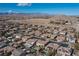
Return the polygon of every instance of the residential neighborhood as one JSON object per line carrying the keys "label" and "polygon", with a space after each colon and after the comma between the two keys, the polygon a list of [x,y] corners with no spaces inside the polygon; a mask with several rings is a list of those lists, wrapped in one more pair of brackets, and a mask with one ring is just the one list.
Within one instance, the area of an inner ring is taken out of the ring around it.
{"label": "residential neighborhood", "polygon": [[[66,24],[62,25],[63,21],[61,20],[62,21],[57,21],[56,23],[55,19],[54,21],[50,23],[50,22],[45,25],[46,24],[35,24],[37,23],[33,24],[32,22],[22,23],[19,20],[16,22],[17,19],[13,20],[10,20],[15,17],[17,16],[12,17],[13,15],[11,16],[4,16],[2,17],[0,16],[1,19],[3,19],[5,20],[0,20],[0,25],[1,23],[0,28],[0,56],[76,56],[74,55],[79,56],[79,32],[76,32],[76,29],[71,25],[73,24]],[[69,16],[57,16],[58,17],[59,17],[58,20],[61,17],[67,17]],[[3,18],[7,18],[9,17],[11,18],[7,20],[5,19]],[[52,17],[56,17],[55,16],[53,16],[50,18],[48,19],[53,19]],[[41,20],[44,21],[45,23],[45,20]],[[32,19],[31,21],[33,21]],[[53,22],[55,21],[55,23]]]}

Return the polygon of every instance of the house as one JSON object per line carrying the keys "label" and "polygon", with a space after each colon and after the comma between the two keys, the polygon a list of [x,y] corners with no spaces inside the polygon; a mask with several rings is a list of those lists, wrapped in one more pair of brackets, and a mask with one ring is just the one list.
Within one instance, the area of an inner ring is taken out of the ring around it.
{"label": "house", "polygon": [[75,32],[68,32],[69,35],[73,37],[75,37]]}
{"label": "house", "polygon": [[34,32],[36,37],[37,35],[39,37],[41,34],[42,33],[38,30],[37,30]]}
{"label": "house", "polygon": [[50,43],[45,47],[47,48],[51,48],[56,50],[59,46],[58,44],[54,43]]}
{"label": "house", "polygon": [[2,49],[4,48],[0,49],[0,56],[3,56],[4,54],[4,49]]}
{"label": "house", "polygon": [[36,42],[36,46],[44,46],[49,42],[44,40],[43,40],[39,40]]}
{"label": "house", "polygon": [[57,36],[52,34],[50,39],[55,39],[56,37]]}
{"label": "house", "polygon": [[22,35],[20,34],[16,34],[12,35],[14,36],[14,41],[16,41],[16,42],[22,39]]}
{"label": "house", "polygon": [[56,37],[56,41],[59,42],[63,42],[65,40],[65,36],[63,35],[59,35]]}
{"label": "house", "polygon": [[6,39],[10,42],[15,40],[12,36],[10,37],[9,37]]}
{"label": "house", "polygon": [[79,43],[79,38],[77,38],[77,42]]}
{"label": "house", "polygon": [[23,43],[23,42],[24,41],[20,40],[18,41],[17,42],[18,46],[19,45]]}
{"label": "house", "polygon": [[46,32],[47,38],[50,38],[54,36],[50,36],[53,34],[47,33]]}
{"label": "house", "polygon": [[1,43],[0,41],[0,49],[6,47],[8,45],[6,43],[2,41]]}
{"label": "house", "polygon": [[41,34],[41,36],[39,37],[43,38],[47,38],[47,35],[45,34]]}
{"label": "house", "polygon": [[0,37],[0,42],[3,41],[2,37]]}
{"label": "house", "polygon": [[73,56],[79,56],[79,50],[74,50]]}
{"label": "house", "polygon": [[42,34],[41,37],[42,38],[48,38],[50,39],[48,40],[53,39],[57,36],[56,35],[49,33],[44,33],[46,34]]}
{"label": "house", "polygon": [[62,47],[60,47],[57,49],[57,53],[56,56],[70,56],[71,54],[70,48],[64,47],[60,46]]}
{"label": "house", "polygon": [[35,44],[37,40],[35,39],[30,39],[26,41],[24,45],[26,48],[30,48],[31,47]]}
{"label": "house", "polygon": [[51,34],[50,33],[46,33],[42,35],[46,38],[51,38]]}
{"label": "house", "polygon": [[60,31],[59,34],[66,35],[68,33],[65,31]]}
{"label": "house", "polygon": [[76,39],[76,38],[69,35],[70,36],[66,36],[68,37],[66,38],[68,42],[73,43],[75,43]]}
{"label": "house", "polygon": [[58,35],[59,33],[59,31],[55,29],[54,28],[53,33],[54,35]]}
{"label": "house", "polygon": [[11,55],[11,52],[16,48],[10,47],[12,46],[8,46],[4,48],[4,55]]}
{"label": "house", "polygon": [[29,36],[23,36],[22,39],[23,42],[26,42],[29,38]]}
{"label": "house", "polygon": [[48,29],[46,29],[47,34],[48,33],[51,33],[51,31],[49,27]]}
{"label": "house", "polygon": [[34,34],[34,31],[32,31],[27,34],[30,35]]}
{"label": "house", "polygon": [[75,43],[76,41],[76,36],[75,38],[74,34],[68,34],[67,33],[66,40],[71,43]]}
{"label": "house", "polygon": [[67,28],[67,32],[71,32],[74,33],[75,31],[76,30],[72,27],[68,27],[70,28]]}
{"label": "house", "polygon": [[15,34],[15,38],[17,39],[21,39],[21,34]]}
{"label": "house", "polygon": [[20,46],[17,42],[13,42],[12,47],[14,48],[18,48],[16,47]]}
{"label": "house", "polygon": [[19,49],[16,49],[13,51],[11,56],[21,56],[25,54],[25,53],[22,49],[18,48]]}

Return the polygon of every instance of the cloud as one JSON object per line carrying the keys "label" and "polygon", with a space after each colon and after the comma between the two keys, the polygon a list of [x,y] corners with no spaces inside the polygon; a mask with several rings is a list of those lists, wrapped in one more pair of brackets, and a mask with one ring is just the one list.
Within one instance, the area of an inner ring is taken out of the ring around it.
{"label": "cloud", "polygon": [[27,6],[31,6],[31,3],[18,3],[17,6],[23,6],[21,7]]}
{"label": "cloud", "polygon": [[9,13],[13,12],[13,10],[8,10],[8,14]]}
{"label": "cloud", "polygon": [[19,13],[17,11],[13,10],[7,10],[8,13]]}

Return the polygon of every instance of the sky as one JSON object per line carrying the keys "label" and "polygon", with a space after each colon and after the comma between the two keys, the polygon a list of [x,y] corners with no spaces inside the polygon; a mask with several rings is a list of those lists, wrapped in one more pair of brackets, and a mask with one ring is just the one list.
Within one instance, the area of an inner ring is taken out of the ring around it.
{"label": "sky", "polygon": [[56,14],[54,15],[58,14],[71,15],[79,15],[79,3],[23,3],[25,4],[21,3],[0,3],[0,13],[3,12],[7,12],[12,13],[10,12],[23,13],[41,13],[52,14]]}

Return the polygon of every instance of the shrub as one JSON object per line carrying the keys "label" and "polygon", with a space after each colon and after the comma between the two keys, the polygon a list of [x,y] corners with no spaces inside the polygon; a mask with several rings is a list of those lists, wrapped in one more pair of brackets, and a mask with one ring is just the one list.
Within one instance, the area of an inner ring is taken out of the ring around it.
{"label": "shrub", "polygon": [[75,43],[74,46],[76,50],[79,50],[79,43]]}

